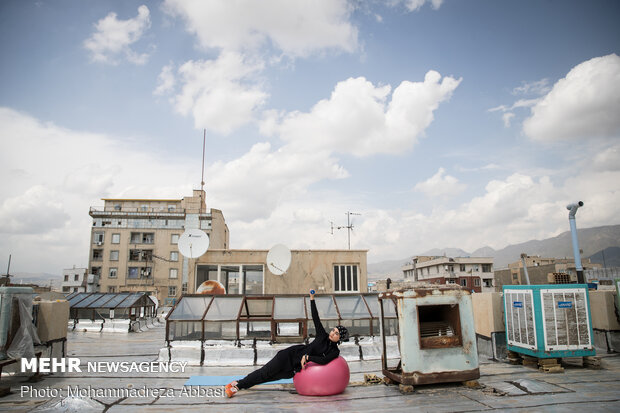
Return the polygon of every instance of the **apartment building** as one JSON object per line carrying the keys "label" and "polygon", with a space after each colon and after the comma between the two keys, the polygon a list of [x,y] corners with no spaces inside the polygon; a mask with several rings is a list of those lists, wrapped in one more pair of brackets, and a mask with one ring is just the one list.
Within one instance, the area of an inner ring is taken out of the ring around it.
{"label": "apartment building", "polygon": [[180,255],[177,244],[179,238],[186,229],[199,228],[209,235],[211,249],[227,249],[229,245],[229,233],[222,211],[215,209],[206,209],[204,190],[194,190],[192,195],[181,199],[103,199],[104,205],[100,207],[91,207],[89,213],[93,220],[91,231],[89,262],[90,273],[100,276],[101,292],[145,291],[155,295],[160,302],[171,301],[188,291],[190,270],[196,263]]}
{"label": "apartment building", "polygon": [[458,284],[463,287],[475,292],[479,292],[494,291],[493,258],[485,257],[476,257],[414,256],[411,262],[402,267],[405,281],[419,281],[437,284]]}
{"label": "apartment building", "polygon": [[[534,285],[539,284],[568,284],[577,282],[576,268],[575,263],[573,258],[544,258],[538,255],[532,256],[525,256],[525,262],[530,283]],[[522,285],[527,284],[522,259],[508,264],[508,268],[500,269],[495,271],[495,278],[498,291],[505,285]],[[601,264],[591,263],[590,258],[582,258],[582,265],[585,270],[589,270],[601,268]]]}
{"label": "apartment building", "polygon": [[76,268],[75,265],[72,269],[63,269],[63,278],[61,282],[61,289],[62,293],[83,292],[98,292],[100,287],[99,278],[93,274],[89,274],[88,268]]}

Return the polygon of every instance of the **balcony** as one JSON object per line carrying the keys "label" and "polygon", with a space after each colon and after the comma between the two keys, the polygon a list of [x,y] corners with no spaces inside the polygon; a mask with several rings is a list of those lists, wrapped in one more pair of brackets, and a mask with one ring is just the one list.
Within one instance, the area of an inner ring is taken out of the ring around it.
{"label": "balcony", "polygon": [[164,218],[185,218],[186,213],[184,209],[168,209],[164,207],[153,207],[149,208],[135,207],[122,207],[118,208],[112,207],[98,207],[90,206],[89,215],[94,218],[121,217],[146,217],[155,218],[159,217]]}

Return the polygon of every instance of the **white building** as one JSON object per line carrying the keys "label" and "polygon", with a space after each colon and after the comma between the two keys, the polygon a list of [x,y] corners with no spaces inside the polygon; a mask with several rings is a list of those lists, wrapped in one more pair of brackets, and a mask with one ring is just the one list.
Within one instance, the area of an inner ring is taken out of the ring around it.
{"label": "white building", "polygon": [[411,262],[402,267],[405,280],[421,281],[438,284],[458,284],[476,292],[494,291],[493,258],[483,257],[460,257],[414,256]]}
{"label": "white building", "polygon": [[63,293],[80,292],[95,292],[99,291],[99,277],[96,275],[88,273],[88,268],[76,268],[75,265],[72,269],[63,269],[63,279],[61,283],[61,290]]}

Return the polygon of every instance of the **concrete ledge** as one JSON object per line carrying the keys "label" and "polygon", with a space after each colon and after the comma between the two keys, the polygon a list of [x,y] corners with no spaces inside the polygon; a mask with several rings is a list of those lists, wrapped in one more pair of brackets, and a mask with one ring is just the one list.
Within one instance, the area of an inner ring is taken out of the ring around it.
{"label": "concrete ledge", "polygon": [[593,329],[593,343],[595,348],[597,352],[608,353],[616,353],[620,352],[620,331],[613,331]]}
{"label": "concrete ledge", "polygon": [[254,364],[254,349],[250,347],[239,347],[233,346],[221,347],[204,347],[204,357],[203,366],[248,366]]}

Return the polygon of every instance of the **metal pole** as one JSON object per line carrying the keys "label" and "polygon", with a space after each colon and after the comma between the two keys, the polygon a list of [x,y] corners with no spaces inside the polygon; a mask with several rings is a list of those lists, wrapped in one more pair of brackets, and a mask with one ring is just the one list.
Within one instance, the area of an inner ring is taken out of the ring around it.
{"label": "metal pole", "polygon": [[583,201],[577,201],[579,202],[568,205],[567,208],[570,212],[569,213],[569,222],[571,230],[572,242],[576,269],[577,275],[578,283],[582,284],[585,283],[582,264],[581,262],[579,245],[578,243],[577,230],[575,216],[578,208],[583,206]]}

